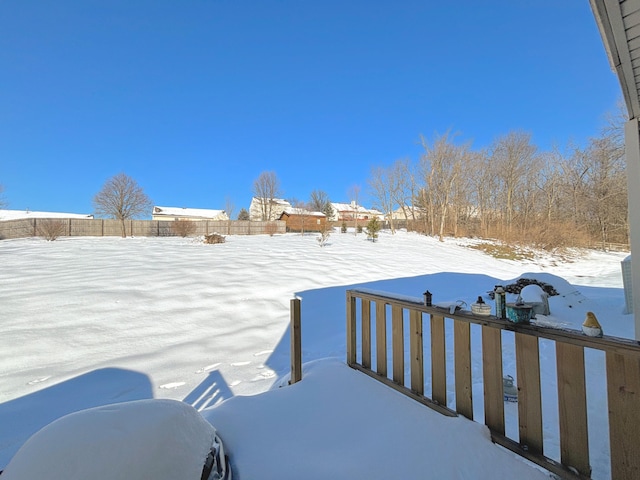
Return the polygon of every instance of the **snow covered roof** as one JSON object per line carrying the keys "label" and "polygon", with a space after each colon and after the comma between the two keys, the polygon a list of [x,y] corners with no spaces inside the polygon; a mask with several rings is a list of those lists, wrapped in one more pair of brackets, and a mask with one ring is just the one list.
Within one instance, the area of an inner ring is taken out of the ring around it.
{"label": "snow covered roof", "polygon": [[[272,204],[277,204],[285,206],[291,206],[290,202],[284,199],[274,198],[272,198],[271,201]],[[252,201],[254,201],[257,203],[262,203],[262,198],[257,197],[253,197]]]}
{"label": "snow covered roof", "polygon": [[62,218],[66,219],[70,218],[75,219],[90,219],[94,218],[92,214],[80,214],[56,212],[48,212],[24,210],[0,210],[0,221],[25,219],[34,218]]}
{"label": "snow covered roof", "polygon": [[286,207],[283,213],[285,213],[289,215],[302,215],[320,217],[327,217],[324,213],[316,211],[310,211],[305,209],[299,208],[288,207],[287,209]]}
{"label": "snow covered roof", "polygon": [[214,218],[224,213],[224,210],[204,209],[191,208],[171,207],[154,206],[153,211],[153,215],[177,216],[207,218]]}
{"label": "snow covered roof", "polygon": [[360,205],[355,206],[355,205],[348,203],[338,203],[332,202],[331,204],[333,208],[340,212],[349,212],[368,213],[382,215],[382,212],[375,209],[366,208]]}

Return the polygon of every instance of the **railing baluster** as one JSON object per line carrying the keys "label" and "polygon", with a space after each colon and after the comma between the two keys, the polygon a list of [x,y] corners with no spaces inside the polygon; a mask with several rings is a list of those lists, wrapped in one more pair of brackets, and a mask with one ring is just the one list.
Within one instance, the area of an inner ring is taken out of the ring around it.
{"label": "railing baluster", "polygon": [[346,341],[347,359],[347,364],[352,365],[356,363],[356,352],[357,348],[356,339],[356,299],[348,290],[346,299],[347,309]]}
{"label": "railing baluster", "polygon": [[543,449],[542,417],[539,354],[538,338],[520,333],[515,333],[516,366],[517,370],[518,397],[519,443],[529,451],[534,453],[543,454]]}
{"label": "railing baluster", "polygon": [[582,347],[556,342],[557,382],[558,386],[559,425],[561,456],[562,463],[576,469],[585,476],[590,476],[588,435],[584,351]]}
{"label": "railing baluster", "polygon": [[370,300],[363,299],[361,307],[362,311],[362,320],[361,324],[362,330],[362,365],[366,368],[371,368],[371,315]]}
{"label": "railing baluster", "polygon": [[640,359],[607,352],[606,357],[606,368],[608,383],[609,428],[612,472],[611,476],[615,479],[635,479],[640,478],[640,444],[637,440],[640,421]]}
{"label": "railing baluster", "polygon": [[424,392],[424,372],[423,349],[423,332],[422,313],[415,310],[410,310],[410,322],[411,334],[410,338],[411,372],[411,390],[416,393],[422,395]]}
{"label": "railing baluster", "polygon": [[291,371],[289,384],[293,384],[299,382],[302,378],[302,359],[301,336],[301,299],[295,298],[290,300],[290,325],[291,347]]}
{"label": "railing baluster", "polygon": [[440,315],[432,315],[430,320],[431,326],[431,348],[432,370],[432,399],[437,403],[444,406],[447,406],[446,371],[445,329],[444,326],[444,317]]}
{"label": "railing baluster", "polygon": [[454,320],[454,330],[455,380],[456,402],[456,411],[473,421],[473,414],[471,364],[470,325],[468,322],[463,322],[458,320]]}
{"label": "railing baluster", "polygon": [[485,424],[491,429],[504,436],[505,430],[503,384],[502,351],[502,343],[501,330],[494,328],[482,326],[482,346],[483,370]]}
{"label": "railing baluster", "polygon": [[392,305],[392,337],[393,381],[401,385],[404,385],[404,339],[403,316],[403,308],[397,305]]}
{"label": "railing baluster", "polygon": [[386,316],[386,303],[383,301],[377,301],[376,304],[376,372],[385,377],[387,376],[387,339]]}

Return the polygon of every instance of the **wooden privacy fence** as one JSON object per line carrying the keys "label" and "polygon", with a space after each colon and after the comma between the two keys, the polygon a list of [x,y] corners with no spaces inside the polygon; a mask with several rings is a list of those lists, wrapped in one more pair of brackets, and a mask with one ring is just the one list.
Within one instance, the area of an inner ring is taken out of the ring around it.
{"label": "wooden privacy fence", "polygon": [[[7,239],[43,236],[42,226],[47,222],[54,222],[64,224],[63,234],[60,236],[122,236],[122,221],[110,219],[29,218],[17,220],[0,221],[0,240]],[[196,226],[195,232],[191,235],[199,236],[214,233],[225,235],[244,235],[285,233],[286,225],[284,221],[224,221],[202,220],[193,222]],[[125,227],[127,236],[147,236],[151,237],[176,236],[172,228],[174,221],[160,220],[125,220]]]}
{"label": "wooden privacy fence", "polygon": [[[414,399],[446,415],[454,416],[459,414],[473,420],[471,324],[480,324],[482,332],[482,372],[484,391],[484,422],[490,430],[493,441],[564,478],[579,479],[590,478],[591,472],[588,441],[587,394],[585,383],[585,348],[605,351],[611,474],[613,479],[640,479],[640,347],[638,342],[614,337],[592,338],[574,330],[549,328],[514,323],[491,316],[485,317],[462,311],[452,314],[442,308],[430,307],[410,298],[365,290],[347,290],[347,364],[357,369]],[[545,456],[543,440],[543,415],[541,397],[539,338],[555,341],[558,404],[560,463]],[[518,440],[505,436],[502,333],[506,330],[514,332],[518,394]],[[447,407],[447,385],[445,317],[453,322],[454,375],[455,409]],[[425,374],[430,375],[431,397],[425,396]],[[430,345],[423,345],[423,331],[426,327],[430,336]],[[430,356],[431,372],[425,372],[425,355]],[[387,337],[388,321],[391,325],[390,349]]]}

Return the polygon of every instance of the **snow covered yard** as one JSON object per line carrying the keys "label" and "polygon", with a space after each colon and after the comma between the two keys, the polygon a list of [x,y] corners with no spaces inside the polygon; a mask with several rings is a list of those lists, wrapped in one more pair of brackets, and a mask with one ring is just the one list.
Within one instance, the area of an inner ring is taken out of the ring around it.
{"label": "snow covered yard", "polygon": [[[275,471],[261,471],[260,478],[299,478],[282,475],[283,454],[272,449],[276,438],[292,440],[301,447],[295,456],[303,467],[320,459],[349,454],[349,459],[337,460],[337,467],[364,469],[396,462],[396,458],[384,459],[388,446],[405,453],[417,447],[421,454],[406,457],[406,472],[424,472],[425,464],[443,458],[443,451],[435,448],[433,457],[426,456],[428,438],[412,434],[400,443],[390,421],[427,422],[423,429],[441,431],[442,427],[420,406],[394,392],[382,393],[381,386],[343,365],[316,363],[301,383],[258,396],[244,397],[265,392],[289,369],[288,323],[290,298],[296,295],[302,299],[303,361],[335,356],[343,363],[345,348],[345,289],[358,286],[418,297],[427,287],[437,299],[462,299],[469,303],[500,281],[516,278],[526,272],[544,272],[564,278],[576,288],[557,307],[557,320],[578,328],[587,309],[595,311],[607,334],[632,337],[632,317],[621,314],[624,306],[620,262],[627,254],[590,252],[566,262],[549,256],[521,262],[497,260],[465,246],[466,241],[450,239],[441,244],[432,238],[401,232],[394,236],[384,232],[377,243],[367,242],[364,235],[334,233],[325,247],[320,249],[314,235],[231,237],[222,245],[206,245],[189,238],[63,238],[55,242],[27,239],[0,242],[0,297],[2,301],[3,351],[0,374],[0,470],[32,433],[64,414],[95,406],[138,399],[161,398],[183,400],[201,410],[219,431],[234,461],[249,473],[261,468],[260,458],[271,455]],[[357,442],[348,452],[344,444],[326,445],[326,438],[347,439],[340,431],[317,434],[329,425],[350,427],[370,443]],[[304,424],[293,421],[298,413],[326,404],[326,421]],[[351,424],[341,415],[337,405],[373,405]],[[464,434],[494,450],[482,427],[460,419],[459,424],[470,424]],[[498,461],[485,454],[486,477],[477,472],[474,478],[507,478],[493,475]],[[250,414],[265,420],[266,431],[251,431]],[[414,412],[405,416],[379,418],[375,412]],[[326,446],[325,452],[301,452],[305,444]],[[595,479],[607,474],[594,466]],[[467,478],[461,465],[459,478]],[[277,412],[285,413],[279,425]]]}

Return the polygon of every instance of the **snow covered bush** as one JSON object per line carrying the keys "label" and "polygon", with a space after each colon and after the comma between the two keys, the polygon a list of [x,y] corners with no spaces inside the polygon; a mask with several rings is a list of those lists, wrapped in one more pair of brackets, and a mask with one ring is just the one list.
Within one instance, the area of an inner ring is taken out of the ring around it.
{"label": "snow covered bush", "polygon": [[209,244],[217,244],[224,243],[225,241],[225,237],[217,233],[211,233],[213,234],[205,235],[204,239],[204,243]]}

